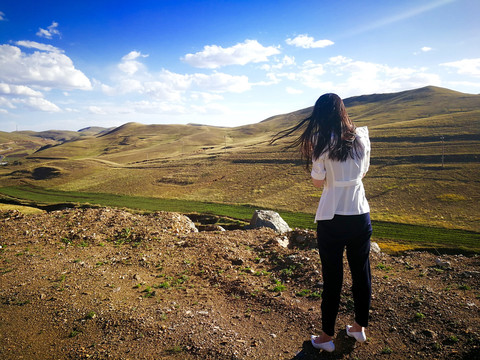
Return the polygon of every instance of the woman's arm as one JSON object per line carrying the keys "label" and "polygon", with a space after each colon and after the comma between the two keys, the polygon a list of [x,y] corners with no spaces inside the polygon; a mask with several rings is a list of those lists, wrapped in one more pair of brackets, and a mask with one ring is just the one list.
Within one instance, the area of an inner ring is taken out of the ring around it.
{"label": "woman's arm", "polygon": [[317,188],[322,188],[324,184],[325,180],[326,179],[320,180],[319,180],[312,178],[313,185]]}

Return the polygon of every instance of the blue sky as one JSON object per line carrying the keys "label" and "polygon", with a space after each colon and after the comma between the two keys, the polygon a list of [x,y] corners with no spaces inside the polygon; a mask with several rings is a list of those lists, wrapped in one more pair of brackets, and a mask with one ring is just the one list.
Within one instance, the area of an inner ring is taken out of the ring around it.
{"label": "blue sky", "polygon": [[343,1],[303,0],[184,1],[180,0],[102,1],[44,1],[2,0],[0,4],[0,131],[61,129],[76,130],[89,126],[118,126],[131,121],[149,124],[198,123],[221,126],[237,126],[261,121],[267,117],[311,106],[322,93],[335,92],[344,98],[356,95],[395,92],[433,85],[468,93],[480,94],[480,1],[476,0],[347,0]]}

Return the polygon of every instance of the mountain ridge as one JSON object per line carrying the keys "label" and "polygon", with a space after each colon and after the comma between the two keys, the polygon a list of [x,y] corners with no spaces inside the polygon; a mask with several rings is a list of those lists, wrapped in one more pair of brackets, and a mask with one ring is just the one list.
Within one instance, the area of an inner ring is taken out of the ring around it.
{"label": "mountain ridge", "polygon": [[[101,135],[80,137],[74,140],[60,143],[35,137],[27,149],[26,143],[6,140],[0,147],[1,153],[10,164],[0,168],[0,186],[25,185],[65,191],[102,193],[232,204],[246,204],[257,207],[307,213],[314,212],[320,195],[311,186],[308,175],[295,149],[285,150],[286,140],[270,145],[271,137],[281,130],[292,126],[311,112],[311,107],[288,113],[272,116],[258,123],[231,128],[223,128],[205,125],[176,125],[127,123]],[[372,216],[379,220],[480,231],[480,209],[476,205],[480,198],[480,95],[468,95],[437,87],[426,87],[399,93],[363,96],[346,99],[348,113],[357,126],[368,126],[372,145],[371,169],[364,182],[372,211]],[[47,168],[51,177],[44,179],[38,176]]]}

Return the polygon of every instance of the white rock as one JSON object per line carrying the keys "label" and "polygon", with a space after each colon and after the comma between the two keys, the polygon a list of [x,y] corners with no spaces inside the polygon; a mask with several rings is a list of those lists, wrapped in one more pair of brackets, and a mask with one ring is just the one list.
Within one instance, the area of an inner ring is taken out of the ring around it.
{"label": "white rock", "polygon": [[275,239],[279,246],[286,248],[288,248],[289,244],[289,239],[285,236],[278,238]]}
{"label": "white rock", "polygon": [[273,211],[267,210],[256,210],[252,217],[250,223],[250,227],[254,228],[267,227],[272,229],[281,234],[288,232],[292,230],[289,226],[281,217],[278,213]]}
{"label": "white rock", "polygon": [[371,251],[378,254],[379,253],[381,253],[381,250],[379,244],[375,242],[371,242],[371,246],[370,247]]}
{"label": "white rock", "polygon": [[442,260],[439,258],[438,257],[435,261],[436,265],[442,268],[450,268],[451,264],[447,261]]}

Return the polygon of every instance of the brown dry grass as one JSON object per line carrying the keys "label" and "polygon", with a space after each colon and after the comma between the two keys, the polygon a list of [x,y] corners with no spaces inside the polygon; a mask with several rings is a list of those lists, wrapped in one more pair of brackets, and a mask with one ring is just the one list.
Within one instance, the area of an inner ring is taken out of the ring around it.
{"label": "brown dry grass", "polygon": [[[310,184],[309,175],[294,152],[284,150],[280,144],[272,146],[268,143],[274,133],[289,126],[308,114],[310,108],[289,114],[275,116],[260,123],[236,128],[184,125],[145,125],[130,123],[101,136],[90,136],[36,153],[42,158],[27,160],[21,165],[0,169],[0,185],[28,183],[43,187],[72,191],[102,192],[144,196],[255,205],[268,208],[314,213],[320,194]],[[424,224],[480,231],[480,209],[478,205],[480,190],[480,121],[479,96],[462,94],[444,89],[430,87],[396,94],[387,94],[353,98],[347,101],[349,113],[359,126],[368,125],[372,142],[372,167],[364,181],[374,219],[417,224]],[[21,171],[31,172],[39,166],[49,166],[62,169],[62,176],[46,180],[32,180]],[[462,200],[450,201],[452,196]],[[444,153],[444,167],[440,161]]]}

